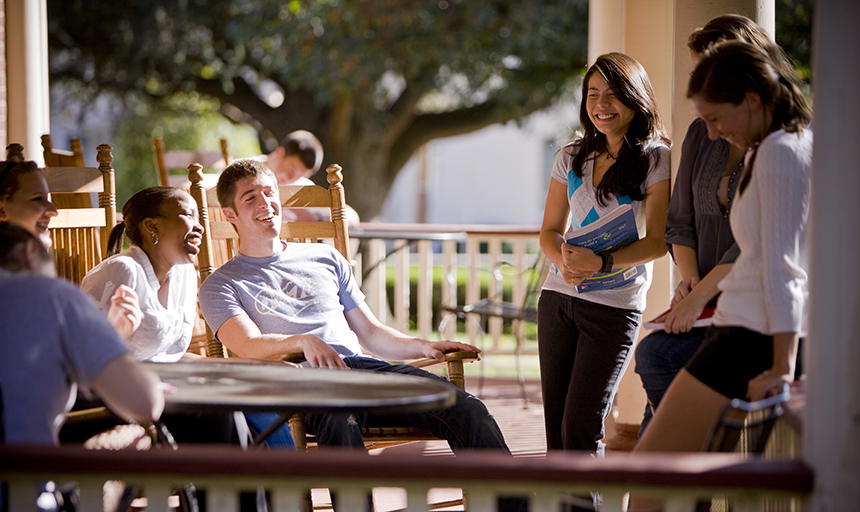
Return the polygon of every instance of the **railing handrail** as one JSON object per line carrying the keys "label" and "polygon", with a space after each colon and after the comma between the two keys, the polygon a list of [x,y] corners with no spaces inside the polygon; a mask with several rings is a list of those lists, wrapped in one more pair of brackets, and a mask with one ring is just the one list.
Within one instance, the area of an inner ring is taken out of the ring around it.
{"label": "railing handrail", "polygon": [[228,475],[232,477],[277,477],[388,480],[394,483],[418,479],[465,486],[475,482],[514,482],[518,484],[576,483],[583,484],[671,487],[752,489],[807,494],[813,489],[813,472],[803,461],[792,459],[764,459],[731,454],[705,453],[686,453],[610,454],[601,459],[582,454],[550,454],[543,458],[517,458],[495,453],[465,453],[455,457],[387,456],[372,457],[362,453],[339,451],[305,453],[301,452],[256,450],[242,451],[236,447],[212,445],[208,446],[186,446],[177,451],[163,450],[135,451],[88,450],[78,447],[0,446],[0,474],[78,474],[146,475],[167,473],[173,475],[201,476]]}
{"label": "railing handrail", "polygon": [[463,232],[471,234],[525,235],[537,235],[540,231],[540,226],[536,225],[531,226],[509,225],[477,224],[440,224],[406,223],[361,222],[357,228],[372,231],[409,231],[425,233],[428,232]]}

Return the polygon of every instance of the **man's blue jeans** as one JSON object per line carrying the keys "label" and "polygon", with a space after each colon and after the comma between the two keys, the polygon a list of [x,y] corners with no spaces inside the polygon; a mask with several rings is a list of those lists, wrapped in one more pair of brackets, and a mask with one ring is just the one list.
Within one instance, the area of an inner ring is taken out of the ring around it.
{"label": "man's blue jeans", "polygon": [[706,327],[698,327],[686,333],[674,334],[663,331],[654,331],[640,341],[635,350],[635,371],[641,378],[648,400],[639,433],[640,438],[653,415],[653,410],[659,403],[674,378],[692,357],[705,340]]}
{"label": "man's blue jeans", "polygon": [[[453,451],[487,448],[501,450],[510,453],[500,429],[486,407],[480,400],[448,383],[457,389],[455,405],[446,409],[399,415],[368,415],[364,413],[341,413],[305,414],[305,420],[316,435],[319,445],[365,449],[361,432],[363,427],[400,426],[412,426],[427,430],[436,436],[446,440]],[[412,366],[400,364],[395,365],[369,357],[345,357],[344,362],[353,369],[413,375],[449,382],[443,378]]]}

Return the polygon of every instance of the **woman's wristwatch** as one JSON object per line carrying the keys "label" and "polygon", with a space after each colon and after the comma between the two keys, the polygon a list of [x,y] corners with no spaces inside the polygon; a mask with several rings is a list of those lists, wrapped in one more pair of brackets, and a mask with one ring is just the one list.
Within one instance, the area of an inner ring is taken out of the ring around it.
{"label": "woman's wristwatch", "polygon": [[611,253],[607,251],[603,251],[605,252],[598,253],[602,260],[602,265],[599,272],[604,273],[608,273],[612,271],[613,265],[613,257]]}

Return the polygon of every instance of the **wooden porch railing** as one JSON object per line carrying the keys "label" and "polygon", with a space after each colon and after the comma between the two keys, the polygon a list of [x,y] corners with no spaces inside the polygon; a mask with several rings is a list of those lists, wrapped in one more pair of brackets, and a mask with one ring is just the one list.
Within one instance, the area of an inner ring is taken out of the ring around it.
{"label": "wooden porch railing", "polygon": [[[474,303],[488,295],[496,294],[498,282],[492,270],[502,260],[511,266],[503,275],[503,279],[511,281],[513,303],[524,301],[527,285],[526,269],[532,266],[540,251],[538,244],[539,226],[531,226],[404,224],[378,223],[361,223],[360,230],[392,234],[385,238],[354,240],[353,254],[358,254],[355,248],[367,244],[357,265],[356,274],[360,276],[367,275],[361,284],[369,306],[383,323],[404,331],[410,328],[409,316],[410,304],[415,303],[417,312],[415,329],[422,338],[433,338],[439,322],[434,322],[434,292],[432,284],[435,270],[443,272],[443,284],[435,303],[453,305],[457,302],[456,276],[459,269],[467,272],[465,303]],[[498,349],[502,328],[501,319],[491,319],[488,326],[488,333],[493,345],[488,350]],[[387,267],[394,266],[393,307],[389,308],[386,287]],[[414,297],[410,290],[410,267],[418,268],[417,293]],[[433,241],[434,234],[461,234],[462,241],[453,240]],[[466,332],[470,342],[475,343],[478,333],[473,323],[467,321]],[[410,240],[395,238],[398,232],[409,232],[412,238],[420,238],[421,233],[427,235],[426,239]],[[450,338],[455,337],[456,322],[448,322],[445,335]],[[490,283],[483,295],[481,285],[482,277]]]}
{"label": "wooden porch railing", "polygon": [[432,488],[463,488],[468,510],[474,512],[495,512],[497,496],[528,496],[531,512],[556,512],[565,495],[600,492],[603,499],[602,512],[621,512],[626,492],[665,496],[667,512],[691,511],[697,499],[714,495],[728,496],[737,512],[759,510],[766,497],[806,498],[813,488],[813,473],[802,461],[750,459],[728,454],[672,454],[610,455],[601,460],[586,455],[552,454],[544,458],[512,458],[501,454],[469,453],[453,457],[412,457],[370,456],[363,453],[327,451],[309,453],[257,450],[244,452],[229,446],[185,446],[176,451],[92,451],[74,447],[0,447],[0,478],[8,484],[8,509],[12,512],[33,510],[38,484],[48,479],[59,482],[78,481],[80,488],[80,511],[102,510],[102,484],[107,480],[120,480],[143,485],[150,512],[168,510],[168,497],[173,487],[191,482],[205,492],[208,512],[238,511],[239,493],[262,486],[269,491],[275,511],[299,511],[307,488],[328,488],[337,495],[337,512],[366,512],[366,498],[373,487],[403,487],[407,492],[407,510],[427,510],[427,491]]}

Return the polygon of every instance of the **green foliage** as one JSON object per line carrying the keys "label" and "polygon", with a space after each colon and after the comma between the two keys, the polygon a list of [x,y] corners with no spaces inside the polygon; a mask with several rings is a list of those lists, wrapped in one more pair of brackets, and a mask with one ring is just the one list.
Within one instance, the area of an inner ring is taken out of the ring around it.
{"label": "green foliage", "polygon": [[[431,80],[466,103],[479,101],[474,94],[502,88],[501,84],[529,83],[529,94],[545,95],[559,88],[584,62],[584,31],[587,12],[583,1],[535,1],[483,2],[423,0],[274,0],[160,1],[146,0],[107,3],[96,0],[50,0],[52,50],[78,53],[53,67],[54,73],[77,72],[82,64],[96,66],[96,80],[122,90],[143,90],[156,95],[193,90],[200,80],[221,80],[224,87],[230,88],[228,81],[239,78],[251,82],[272,78],[285,90],[312,90],[316,100],[328,105],[337,97],[367,90],[377,102],[386,103],[385,77],[392,75],[402,82]],[[95,16],[106,21],[78,26],[75,21]]]}
{"label": "green foliage", "polygon": [[218,100],[217,107],[234,121],[252,123],[266,152],[290,131],[301,128],[316,132],[326,149],[326,163],[339,163],[344,166],[346,185],[351,189],[351,204],[365,219],[376,215],[398,171],[418,147],[435,138],[470,132],[497,122],[507,122],[552,105],[563,89],[577,82],[586,57],[587,0],[511,0],[503,3],[454,0],[139,0],[107,3],[100,0],[48,0],[50,71],[53,81],[69,80],[86,85],[94,94],[110,91],[155,99],[194,93]]}
{"label": "green foliage", "polygon": [[[95,95],[109,91],[151,100],[189,101],[196,93],[198,105],[219,110],[234,122],[251,123],[267,153],[291,130],[308,129],[319,136],[325,148],[325,164],[341,163],[352,205],[366,221],[378,214],[397,173],[416,150],[432,139],[467,133],[495,123],[518,120],[535,111],[550,107],[565,91],[576,86],[586,61],[588,0],[514,0],[489,2],[458,0],[132,0],[117,2],[96,0],[47,0],[51,80],[76,82]],[[809,76],[812,0],[775,0],[777,39],[794,58],[802,74]],[[128,153],[145,153],[148,143]]]}
{"label": "green foliage", "polygon": [[775,0],[776,26],[776,37],[777,41],[794,61],[797,70],[801,77],[808,83],[811,79],[811,44],[812,40],[811,33],[814,0]]}

